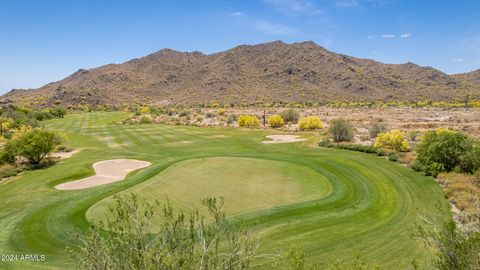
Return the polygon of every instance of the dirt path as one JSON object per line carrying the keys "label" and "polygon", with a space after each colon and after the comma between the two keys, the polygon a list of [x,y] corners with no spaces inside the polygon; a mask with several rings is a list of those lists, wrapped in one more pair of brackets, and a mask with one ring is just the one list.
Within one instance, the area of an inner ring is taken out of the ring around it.
{"label": "dirt path", "polygon": [[299,142],[307,140],[308,139],[301,138],[297,135],[268,135],[267,138],[272,139],[267,141],[262,141],[262,143],[269,144],[288,143]]}
{"label": "dirt path", "polygon": [[129,173],[135,170],[147,167],[152,163],[144,161],[127,159],[116,159],[112,160],[107,160],[98,162],[92,165],[97,175],[92,176],[82,179],[61,184],[54,187],[59,190],[75,190],[88,188],[111,183],[123,180]]}

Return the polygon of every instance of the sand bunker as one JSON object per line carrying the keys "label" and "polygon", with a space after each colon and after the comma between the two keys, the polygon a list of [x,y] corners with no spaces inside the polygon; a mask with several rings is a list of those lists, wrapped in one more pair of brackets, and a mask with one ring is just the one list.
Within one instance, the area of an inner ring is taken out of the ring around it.
{"label": "sand bunker", "polygon": [[115,159],[113,160],[107,160],[98,162],[93,164],[93,168],[96,173],[96,175],[82,179],[57,185],[55,188],[61,190],[75,190],[88,188],[111,183],[123,180],[127,175],[129,173],[135,170],[143,168],[148,167],[151,163],[145,161],[126,159]]}
{"label": "sand bunker", "polygon": [[265,137],[273,140],[266,141],[262,141],[262,143],[268,144],[287,143],[299,142],[307,140],[308,139],[301,138],[297,135],[270,135]]}

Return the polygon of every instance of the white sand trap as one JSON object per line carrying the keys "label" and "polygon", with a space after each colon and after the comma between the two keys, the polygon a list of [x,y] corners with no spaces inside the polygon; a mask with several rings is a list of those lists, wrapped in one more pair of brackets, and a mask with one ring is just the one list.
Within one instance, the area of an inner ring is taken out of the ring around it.
{"label": "white sand trap", "polygon": [[112,160],[107,160],[98,162],[93,164],[93,168],[96,173],[96,175],[82,179],[61,184],[54,187],[59,190],[73,190],[84,189],[88,188],[107,184],[123,180],[127,175],[129,173],[135,170],[147,167],[152,164],[150,162],[128,159],[116,159]]}
{"label": "white sand trap", "polygon": [[268,141],[262,141],[262,143],[269,144],[288,143],[299,142],[307,140],[308,139],[303,138],[299,138],[301,137],[297,135],[268,135],[267,138],[272,139]]}

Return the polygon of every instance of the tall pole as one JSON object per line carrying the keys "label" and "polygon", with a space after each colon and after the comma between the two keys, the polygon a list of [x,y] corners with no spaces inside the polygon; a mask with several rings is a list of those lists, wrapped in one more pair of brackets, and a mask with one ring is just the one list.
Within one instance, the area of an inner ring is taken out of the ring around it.
{"label": "tall pole", "polygon": [[264,106],[263,115],[263,125],[265,128],[266,124],[266,110]]}

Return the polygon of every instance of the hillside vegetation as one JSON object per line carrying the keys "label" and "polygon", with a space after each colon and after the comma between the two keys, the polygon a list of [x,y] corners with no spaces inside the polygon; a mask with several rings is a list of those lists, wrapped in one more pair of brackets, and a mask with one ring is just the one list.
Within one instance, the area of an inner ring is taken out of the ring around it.
{"label": "hillside vegetation", "polygon": [[413,63],[399,64],[385,64],[370,60],[356,58],[331,52],[312,42],[304,42],[289,44],[278,41],[256,45],[242,45],[226,51],[207,55],[197,52],[180,52],[169,49],[163,49],[147,56],[120,64],[111,64],[88,70],[81,69],[61,81],[50,83],[38,89],[26,90],[13,90],[4,96],[21,104],[27,104],[35,106],[49,106],[59,104],[66,106],[88,105],[93,106],[105,105],[118,106],[135,103],[164,105],[169,104],[203,105],[207,104],[227,104],[238,105],[265,102],[324,102],[347,101],[445,101],[475,99],[480,99],[479,71],[451,76],[430,67],[421,67]]}

